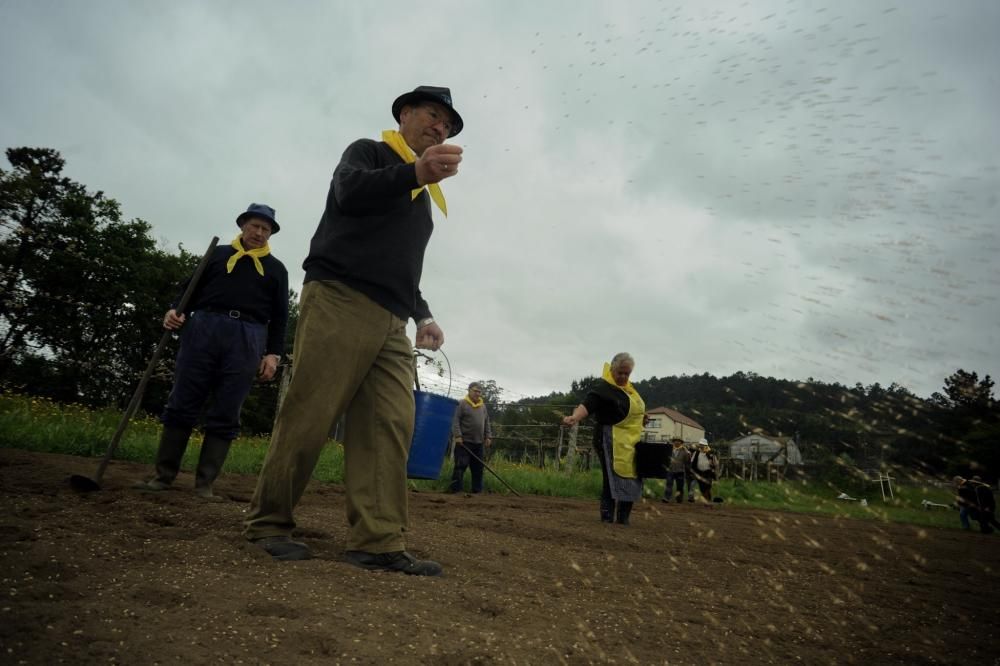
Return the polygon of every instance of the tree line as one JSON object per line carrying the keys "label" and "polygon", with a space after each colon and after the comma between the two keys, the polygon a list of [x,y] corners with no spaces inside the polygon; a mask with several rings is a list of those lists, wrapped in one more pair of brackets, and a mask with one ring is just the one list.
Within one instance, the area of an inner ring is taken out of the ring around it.
{"label": "tree line", "polygon": [[[92,406],[125,405],[162,334],[162,316],[177,294],[178,286],[192,271],[200,257],[179,246],[173,250],[162,246],[151,236],[152,226],[142,219],[123,220],[120,203],[65,176],[65,161],[57,151],[46,148],[19,147],[5,150],[10,170],[0,170],[0,383],[4,388]],[[277,401],[277,384],[258,384],[244,409],[244,428],[249,432],[269,431]],[[142,408],[156,414],[165,403],[173,370],[175,348],[165,354],[145,394]],[[290,298],[290,317],[297,315],[297,297]]]}
{"label": "tree line", "polygon": [[[709,374],[654,377],[633,383],[649,407],[669,407],[697,420],[713,443],[727,442],[753,432],[796,438],[806,460],[817,464],[839,462],[861,466],[886,464],[902,466],[935,474],[977,474],[994,481],[1000,471],[1000,405],[993,395],[994,382],[988,375],[981,379],[977,373],[959,369],[944,380],[942,390],[925,399],[894,383],[887,387],[878,384],[849,386],[810,379],[800,381],[774,378],[743,371],[719,378]],[[554,405],[578,404],[599,378],[586,377],[572,382],[569,390],[523,401],[538,417],[551,419]],[[522,413],[514,418],[521,421],[531,418]]]}
{"label": "tree line", "polygon": [[[63,175],[65,160],[53,149],[21,147],[5,151],[11,168],[0,172],[0,386],[6,389],[94,406],[124,406],[162,333],[161,318],[183,280],[191,273],[199,257],[182,247],[165,248],[151,236],[151,225],[142,219],[124,220],[118,202]],[[980,473],[994,479],[1000,468],[1000,413],[990,377],[960,369],[944,380],[943,390],[924,400],[898,385],[848,386],[814,380],[795,381],[739,372],[723,378],[705,374],[649,378],[635,383],[649,407],[670,406],[702,423],[712,441],[726,441],[754,431],[798,438],[805,457],[816,461],[836,457],[861,463],[876,460],[918,467],[931,472]],[[597,377],[575,380],[567,391],[522,401],[516,410],[500,408],[502,388],[486,379],[483,392],[499,422],[522,425],[557,423],[561,406],[579,403]],[[278,399],[278,382],[256,385],[244,408],[243,427],[247,433],[269,433]],[[148,412],[157,414],[165,403],[173,368],[174,349],[165,354],[141,405]],[[296,294],[292,293],[286,349],[291,351],[298,311]]]}

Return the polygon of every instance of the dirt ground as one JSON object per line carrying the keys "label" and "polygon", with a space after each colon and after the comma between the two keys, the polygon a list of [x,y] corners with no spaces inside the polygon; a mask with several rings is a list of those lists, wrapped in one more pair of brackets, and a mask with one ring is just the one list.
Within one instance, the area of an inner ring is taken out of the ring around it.
{"label": "dirt ground", "polygon": [[595,501],[412,493],[410,550],[442,561],[447,573],[436,580],[362,571],[340,561],[346,531],[342,488],[313,483],[298,510],[299,535],[314,548],[316,560],[279,564],[243,540],[239,532],[255,478],[226,475],[216,485],[229,501],[215,504],[200,502],[190,490],[192,476],[182,473],[176,490],[157,495],[128,489],[148,468],[113,462],[100,492],[77,496],[66,483],[70,473],[94,474],[95,460],[0,449],[0,664],[181,663],[313,664],[786,663],[1000,663],[1000,536],[740,509],[725,505],[638,505],[630,527],[600,524]]}

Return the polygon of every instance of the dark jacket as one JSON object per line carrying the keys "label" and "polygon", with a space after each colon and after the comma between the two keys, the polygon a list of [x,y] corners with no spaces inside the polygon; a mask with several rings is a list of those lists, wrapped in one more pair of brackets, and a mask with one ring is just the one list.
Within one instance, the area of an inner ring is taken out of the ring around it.
{"label": "dark jacket", "polygon": [[[606,426],[618,424],[628,416],[630,408],[630,403],[628,394],[600,379],[587,394],[582,402],[587,411],[589,416],[593,418],[599,426]],[[600,448],[603,436],[602,428],[594,428],[593,443],[596,448]]]}
{"label": "dark jacket", "polygon": [[431,316],[430,310],[419,289],[425,250],[433,229],[429,194],[425,188],[414,200],[410,192],[418,187],[414,164],[407,164],[386,143],[362,138],[348,146],[333,174],[323,215],[311,241],[309,254],[303,264],[306,282],[317,280],[337,280],[362,293],[400,318],[418,320]]}
{"label": "dark jacket", "polygon": [[671,458],[669,471],[674,474],[681,474],[687,472],[690,461],[690,452],[683,446],[673,448],[671,454]]}
{"label": "dark jacket", "polygon": [[[272,253],[260,259],[265,275],[259,275],[252,259],[246,256],[237,261],[232,272],[227,273],[227,262],[237,251],[231,245],[216,247],[192,296],[187,308],[188,313],[204,309],[237,310],[245,320],[266,325],[268,329],[265,353],[279,355],[283,353],[288,314],[288,275],[285,266]],[[175,308],[188,284],[188,279],[181,286],[171,308]]]}
{"label": "dark jacket", "polygon": [[[717,479],[719,462],[716,454],[711,451],[704,453],[698,449],[693,455],[690,462],[691,471],[696,477],[706,481]],[[697,469],[701,459],[707,457],[709,464],[709,469],[706,471]]]}

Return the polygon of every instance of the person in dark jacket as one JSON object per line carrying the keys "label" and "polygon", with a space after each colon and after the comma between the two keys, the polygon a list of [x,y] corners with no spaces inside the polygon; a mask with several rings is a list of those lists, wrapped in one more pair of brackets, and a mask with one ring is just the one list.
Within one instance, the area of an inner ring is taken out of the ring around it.
{"label": "person in dark jacket", "polygon": [[235,219],[241,231],[230,245],[215,249],[189,302],[188,312],[176,312],[176,305],[188,284],[183,284],[174,303],[164,316],[163,327],[181,333],[173,386],[162,416],[163,430],[156,457],[154,477],[135,486],[138,490],[165,491],[175,480],[192,431],[205,408],[204,437],[196,470],[195,491],[201,497],[215,502],[222,499],[213,493],[213,484],[221,471],[232,442],[239,434],[241,408],[255,377],[267,382],[273,378],[283,352],[288,314],[288,275],[285,266],[270,253],[269,238],[280,230],[274,209],[267,205],[254,203]]}
{"label": "person in dark jacket", "polygon": [[687,502],[695,502],[695,488],[697,485],[697,479],[691,466],[691,462],[698,450],[698,446],[693,443],[685,443],[688,453],[689,460],[685,480],[687,498]]}
{"label": "person in dark jacket", "polygon": [[689,476],[690,456],[682,438],[674,437],[671,441],[673,447],[666,479],[664,495],[662,499],[663,503],[669,503],[673,492],[672,488],[676,485],[676,503],[682,503],[684,499],[684,490],[685,480]]}
{"label": "person in dark jacket", "polygon": [[596,422],[593,441],[601,466],[603,483],[600,501],[600,514],[602,522],[628,525],[633,503],[641,498],[643,481],[635,471],[635,447],[641,438],[645,417],[645,403],[629,381],[635,362],[631,355],[623,352],[615,355],[610,363],[605,364],[602,377],[571,414],[563,419],[563,425],[573,426],[588,416],[593,416]]}
{"label": "person in dark jacket", "polygon": [[693,477],[698,485],[702,498],[708,502],[712,502],[712,485],[718,477],[719,462],[718,456],[713,452],[706,438],[701,438],[690,462],[690,469]]}
{"label": "person in dark jacket", "polygon": [[960,509],[965,509],[969,518],[980,523],[980,529],[983,534],[989,534],[1000,527],[995,514],[996,510],[995,500],[991,486],[983,482],[956,476],[954,480],[957,493],[956,502]]}
{"label": "person in dark jacket", "polygon": [[433,227],[432,203],[447,215],[446,203],[439,182],[457,173],[462,150],[443,141],[458,134],[464,126],[447,88],[422,86],[397,98],[391,108],[400,129],[383,131],[381,141],[359,139],[348,146],[334,171],[324,210],[304,264],[305,278],[295,344],[292,379],[276,420],[270,445],[245,522],[245,536],[278,560],[302,560],[312,556],[306,544],[290,539],[296,523],[293,516],[333,426],[340,414],[347,415],[344,439],[344,476],[348,525],[346,562],[362,568],[395,571],[413,575],[439,575],[443,570],[437,562],[417,559],[405,550],[404,534],[408,521],[406,465],[415,420],[413,350],[405,328],[410,317],[416,322],[416,347],[437,350],[445,338],[419,288],[425,252]]}

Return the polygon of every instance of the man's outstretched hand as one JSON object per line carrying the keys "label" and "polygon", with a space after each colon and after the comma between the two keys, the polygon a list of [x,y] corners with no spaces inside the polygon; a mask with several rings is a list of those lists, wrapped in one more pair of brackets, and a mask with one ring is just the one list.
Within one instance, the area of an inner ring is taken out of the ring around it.
{"label": "man's outstretched hand", "polygon": [[418,184],[422,186],[429,184],[437,183],[446,178],[456,175],[458,171],[458,166],[462,159],[462,148],[456,145],[448,144],[439,144],[426,149],[420,157],[416,160],[415,167]]}

